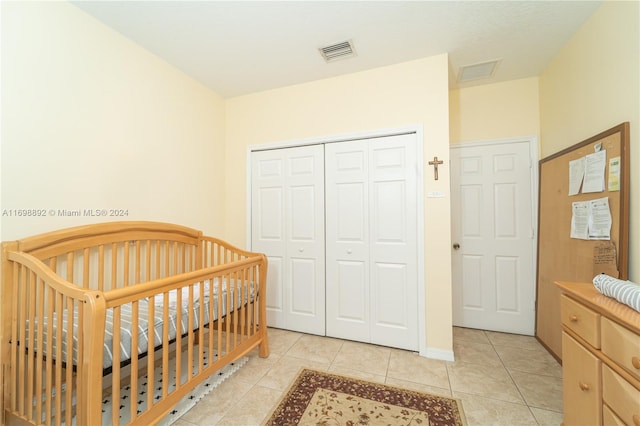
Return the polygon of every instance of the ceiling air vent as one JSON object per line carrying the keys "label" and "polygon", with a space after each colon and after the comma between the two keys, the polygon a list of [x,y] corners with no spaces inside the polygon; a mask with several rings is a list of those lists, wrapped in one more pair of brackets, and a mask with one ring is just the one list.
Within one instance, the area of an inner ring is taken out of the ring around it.
{"label": "ceiling air vent", "polygon": [[320,48],[319,50],[321,54],[327,63],[335,61],[341,59],[352,57],[356,55],[352,42],[349,40]]}
{"label": "ceiling air vent", "polygon": [[487,78],[489,78],[493,76],[496,70],[500,60],[494,60],[490,61],[461,67],[459,72],[458,79],[459,82],[464,82]]}

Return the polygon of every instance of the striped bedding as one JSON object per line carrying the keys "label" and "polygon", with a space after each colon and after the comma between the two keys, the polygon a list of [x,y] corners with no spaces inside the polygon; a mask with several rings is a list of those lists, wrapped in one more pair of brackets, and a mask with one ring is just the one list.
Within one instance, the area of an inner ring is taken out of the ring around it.
{"label": "striped bedding", "polygon": [[[194,285],[193,296],[193,311],[188,310],[188,288],[182,289],[182,301],[181,306],[177,306],[177,292],[173,291],[169,293],[167,308],[168,312],[168,340],[176,339],[178,327],[178,316],[180,320],[180,334],[184,336],[189,330],[189,317],[191,312],[192,329],[196,330],[202,325],[208,325],[210,308],[213,307],[213,317],[214,321],[218,319],[218,285],[214,285],[213,303],[209,303],[209,281],[204,283],[204,303],[200,303],[198,284]],[[125,304],[120,307],[120,362],[130,360],[132,351],[133,304]],[[145,354],[149,348],[148,324],[150,299],[143,299],[138,302],[138,354]],[[163,341],[164,325],[164,294],[159,294],[152,299],[154,307],[153,328],[153,348],[160,346]],[[113,363],[113,346],[114,308],[109,308],[106,313],[106,321],[103,358],[103,369],[111,367]],[[57,351],[56,332],[57,317],[54,312],[53,329],[47,327],[46,317],[44,323],[44,353],[47,354],[47,332],[51,331],[53,335],[53,354]],[[248,295],[245,287],[244,292],[239,289],[235,298],[233,285],[229,299],[235,302],[235,308],[241,307],[249,298],[253,299],[253,294]],[[78,310],[74,309],[73,354],[73,365],[77,365],[78,357],[77,351],[78,343]],[[62,359],[67,360],[67,317],[62,320]],[[223,284],[222,301],[222,316],[227,315],[227,289]],[[200,325],[200,311],[203,307],[203,323]]]}
{"label": "striped bedding", "polygon": [[618,279],[605,274],[599,274],[593,278],[593,284],[598,291],[606,296],[614,298],[618,301],[627,305],[635,310],[640,312],[640,285],[632,282]]}

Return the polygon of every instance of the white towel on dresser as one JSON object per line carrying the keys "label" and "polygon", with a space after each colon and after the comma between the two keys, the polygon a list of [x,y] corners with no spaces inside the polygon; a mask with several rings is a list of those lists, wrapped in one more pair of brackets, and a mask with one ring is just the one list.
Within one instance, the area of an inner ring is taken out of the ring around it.
{"label": "white towel on dresser", "polygon": [[640,285],[632,282],[618,279],[605,274],[599,274],[594,277],[593,282],[594,285],[599,292],[607,296],[615,298],[619,302],[623,303],[640,312]]}

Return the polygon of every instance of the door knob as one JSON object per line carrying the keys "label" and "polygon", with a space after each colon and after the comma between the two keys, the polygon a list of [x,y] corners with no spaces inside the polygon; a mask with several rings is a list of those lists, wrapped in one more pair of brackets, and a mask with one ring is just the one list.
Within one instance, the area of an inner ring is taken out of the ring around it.
{"label": "door knob", "polygon": [[453,246],[454,250],[458,250],[460,248],[460,244],[456,243],[454,243]]}
{"label": "door knob", "polygon": [[347,249],[347,253],[350,254],[352,253],[352,249]]}
{"label": "door knob", "polygon": [[302,253],[303,251],[304,253],[304,248],[299,248],[298,251]]}

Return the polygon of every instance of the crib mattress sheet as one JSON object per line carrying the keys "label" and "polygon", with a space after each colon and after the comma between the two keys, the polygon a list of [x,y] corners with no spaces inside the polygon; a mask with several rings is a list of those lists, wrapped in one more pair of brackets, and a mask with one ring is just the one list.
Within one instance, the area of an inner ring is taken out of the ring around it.
{"label": "crib mattress sheet", "polygon": [[[218,285],[214,286],[213,298],[210,304],[209,283],[205,281],[204,298],[200,301],[197,283],[194,292],[193,310],[188,310],[188,292],[183,288],[182,295],[182,302],[178,307],[176,293],[170,291],[167,304],[168,318],[167,326],[169,340],[175,339],[179,331],[182,336],[190,330],[189,318],[191,317],[191,328],[195,330],[202,326],[207,325],[210,321],[210,310],[213,310],[213,321],[219,318]],[[149,332],[153,331],[153,348],[157,347],[163,343],[165,298],[163,293],[152,298],[140,300],[137,304],[138,313],[137,340],[137,354],[143,354],[149,350]],[[133,328],[133,304],[129,303],[120,307],[120,340],[119,344],[120,352],[119,362],[131,360],[134,333]],[[106,313],[106,319],[103,358],[103,368],[110,368],[113,364],[114,352],[114,308],[109,308]],[[238,308],[247,303],[249,299],[253,300],[253,291],[241,291],[232,285],[228,291],[224,284],[220,304],[222,311],[221,318],[227,314],[227,299],[231,300],[233,306],[231,310]],[[56,326],[58,322],[54,313],[53,327],[47,327],[45,318],[43,332],[44,350],[45,356],[48,352],[47,347],[47,331],[52,333],[53,354],[57,354],[57,339]],[[74,312],[73,352],[72,357],[73,365],[77,365],[78,359],[78,313],[77,308]],[[68,323],[67,318],[63,316],[62,327],[62,360],[67,360],[67,337]],[[151,304],[154,306],[153,327],[149,328],[149,313]],[[200,323],[200,313],[203,309],[203,321]],[[37,323],[35,332],[37,336]],[[33,341],[34,347],[38,345]]]}

